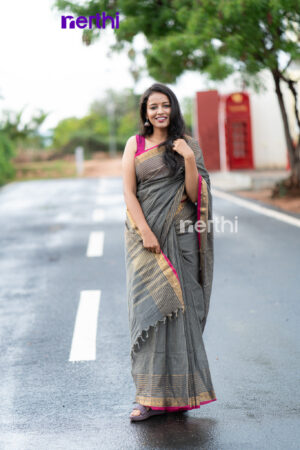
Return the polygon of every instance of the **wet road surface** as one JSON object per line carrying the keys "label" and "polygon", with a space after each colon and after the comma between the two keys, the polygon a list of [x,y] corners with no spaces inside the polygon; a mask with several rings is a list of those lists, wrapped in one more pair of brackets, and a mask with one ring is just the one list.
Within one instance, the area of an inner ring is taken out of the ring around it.
{"label": "wet road surface", "polygon": [[0,343],[1,349],[0,372],[0,448],[12,450],[43,449],[236,449],[299,449],[299,326],[300,292],[299,287],[300,231],[298,227],[250,210],[218,196],[216,190],[213,198],[215,218],[238,219],[238,232],[215,232],[215,266],[211,305],[204,336],[213,381],[218,401],[186,413],[170,413],[137,423],[131,423],[129,417],[133,404],[135,391],[130,371],[130,342],[128,326],[123,232],[125,215],[121,178],[35,181],[9,184],[0,190]]}

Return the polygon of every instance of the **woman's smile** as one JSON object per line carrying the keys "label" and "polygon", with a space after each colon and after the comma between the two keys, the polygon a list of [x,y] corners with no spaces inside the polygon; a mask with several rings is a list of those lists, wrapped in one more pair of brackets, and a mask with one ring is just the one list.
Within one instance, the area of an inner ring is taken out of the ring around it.
{"label": "woman's smile", "polygon": [[147,117],[154,127],[162,128],[160,125],[163,125],[163,129],[169,126],[170,122],[171,105],[169,98],[165,94],[157,92],[153,92],[149,97],[147,104]]}

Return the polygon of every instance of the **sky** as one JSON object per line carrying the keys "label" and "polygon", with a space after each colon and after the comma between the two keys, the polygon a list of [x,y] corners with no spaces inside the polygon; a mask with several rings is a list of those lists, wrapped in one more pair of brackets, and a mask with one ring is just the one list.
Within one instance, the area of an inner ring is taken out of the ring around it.
{"label": "sky", "polygon": [[[0,112],[7,109],[19,111],[25,106],[24,120],[29,119],[36,110],[41,109],[50,113],[42,128],[42,132],[46,132],[57,124],[59,120],[72,116],[83,117],[92,101],[102,98],[109,87],[120,91],[126,87],[134,88],[135,93],[140,94],[156,80],[147,76],[135,84],[129,70],[130,63],[126,52],[115,54],[110,58],[106,55],[110,44],[114,42],[113,31],[110,27],[103,31],[99,40],[90,46],[82,44],[81,29],[61,29],[61,13],[53,9],[54,0],[17,0],[13,1],[2,1],[0,7],[0,41],[1,45],[0,76]],[[198,90],[211,88],[217,86],[203,75],[190,71],[181,76],[175,84],[167,84],[173,89],[179,100],[186,96],[194,96]],[[137,49],[141,50],[147,42],[142,34],[136,37],[134,42]]]}

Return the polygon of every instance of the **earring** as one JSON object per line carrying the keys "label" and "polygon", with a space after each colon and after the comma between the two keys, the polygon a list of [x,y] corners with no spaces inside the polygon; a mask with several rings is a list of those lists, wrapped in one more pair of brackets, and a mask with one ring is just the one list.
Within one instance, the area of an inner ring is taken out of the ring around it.
{"label": "earring", "polygon": [[151,125],[149,121],[148,120],[147,118],[144,124],[146,126],[150,126]]}

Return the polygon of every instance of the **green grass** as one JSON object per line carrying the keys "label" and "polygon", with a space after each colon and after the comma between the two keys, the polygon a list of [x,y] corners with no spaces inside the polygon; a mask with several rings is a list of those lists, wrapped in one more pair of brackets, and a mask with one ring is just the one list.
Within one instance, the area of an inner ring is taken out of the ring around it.
{"label": "green grass", "polygon": [[38,179],[66,178],[77,177],[76,170],[76,166],[74,162],[67,161],[63,160],[55,160],[53,161],[47,161],[24,163],[18,163],[14,165],[16,170],[16,176],[10,181],[22,181]]}

